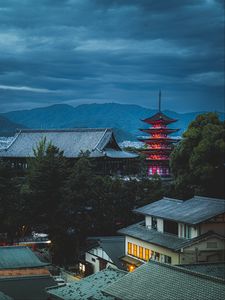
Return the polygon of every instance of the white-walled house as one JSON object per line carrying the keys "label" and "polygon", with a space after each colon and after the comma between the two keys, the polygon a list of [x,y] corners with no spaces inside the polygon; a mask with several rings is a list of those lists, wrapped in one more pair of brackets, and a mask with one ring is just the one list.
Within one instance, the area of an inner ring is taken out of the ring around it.
{"label": "white-walled house", "polygon": [[219,199],[196,196],[186,201],[169,198],[165,198],[140,208],[134,210],[134,212],[142,215],[145,217],[144,221],[119,230],[119,233],[125,235],[125,256],[121,259],[128,269],[131,270],[150,259],[171,264],[186,264],[198,262],[210,262],[225,261],[225,200]]}
{"label": "white-walled house", "polygon": [[103,237],[95,237],[89,238],[93,243],[85,253],[85,263],[80,262],[79,265],[80,272],[85,275],[89,275],[86,269],[88,265],[89,270],[89,274],[92,273],[96,273],[104,269],[109,267],[118,269],[122,269],[123,267],[122,263],[120,259],[124,254],[125,240],[124,236],[107,236]]}

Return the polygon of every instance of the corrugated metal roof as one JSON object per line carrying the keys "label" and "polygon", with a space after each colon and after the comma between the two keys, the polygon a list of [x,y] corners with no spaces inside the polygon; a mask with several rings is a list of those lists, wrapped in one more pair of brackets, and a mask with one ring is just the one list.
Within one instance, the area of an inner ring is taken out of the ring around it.
{"label": "corrugated metal roof", "polygon": [[191,224],[197,224],[214,217],[221,214],[225,213],[225,200],[223,199],[210,198],[206,197],[195,196],[195,197],[185,201],[169,198],[163,198],[163,199],[139,208],[134,210],[134,212],[146,215],[154,216],[165,219],[172,220],[184,223]]}
{"label": "corrugated metal roof", "polygon": [[104,296],[101,292],[102,289],[127,274],[127,272],[116,269],[108,268],[95,274],[87,277],[78,281],[72,282],[64,286],[56,287],[51,288],[47,289],[47,293],[60,299],[69,300],[86,300],[90,299],[97,300],[106,300],[113,299],[108,296]]}
{"label": "corrugated metal roof", "polygon": [[32,250],[27,247],[17,246],[8,246],[4,247],[0,247],[0,270],[6,269],[10,269],[29,268],[40,267],[48,265],[47,263],[44,263],[40,261],[38,257],[34,254]]}
{"label": "corrugated metal roof", "polygon": [[215,299],[220,300],[225,299],[225,281],[212,277],[190,271],[176,266],[150,261],[150,262],[143,265],[138,268],[133,272],[129,273],[114,283],[104,288],[103,292],[117,299],[126,300],[175,300],[179,299],[186,300],[194,299],[199,300],[210,300]]}
{"label": "corrugated metal roof", "polygon": [[[109,157],[115,158],[119,158],[123,157],[130,158],[136,157],[138,156],[122,151],[117,143],[114,137],[112,129],[108,128],[76,128],[78,129],[58,130],[22,130],[18,133],[16,135],[13,141],[8,148],[0,151],[0,157],[34,157],[33,149],[37,148],[40,141],[45,137],[48,144],[50,142],[64,152],[64,157],[71,158],[78,157],[81,151],[90,151],[90,157],[96,157],[107,156],[109,150]],[[113,149],[108,149],[104,152],[105,146],[106,148],[108,144],[112,144],[112,140],[113,142]]]}

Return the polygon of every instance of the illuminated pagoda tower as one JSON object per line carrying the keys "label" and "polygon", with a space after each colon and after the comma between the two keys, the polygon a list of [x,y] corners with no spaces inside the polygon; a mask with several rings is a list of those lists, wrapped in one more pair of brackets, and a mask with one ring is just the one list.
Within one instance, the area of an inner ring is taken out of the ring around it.
{"label": "illuminated pagoda tower", "polygon": [[152,126],[147,129],[140,129],[141,131],[146,133],[150,135],[149,137],[143,137],[139,139],[141,141],[145,143],[146,147],[142,152],[146,157],[147,166],[148,172],[147,170],[149,176],[154,176],[152,175],[157,174],[163,177],[170,177],[169,157],[173,149],[173,144],[180,140],[169,137],[169,135],[175,132],[179,131],[179,129],[168,128],[168,125],[177,121],[176,119],[172,119],[161,112],[161,90],[159,93],[159,110],[156,114],[151,117],[147,118],[142,121]]}

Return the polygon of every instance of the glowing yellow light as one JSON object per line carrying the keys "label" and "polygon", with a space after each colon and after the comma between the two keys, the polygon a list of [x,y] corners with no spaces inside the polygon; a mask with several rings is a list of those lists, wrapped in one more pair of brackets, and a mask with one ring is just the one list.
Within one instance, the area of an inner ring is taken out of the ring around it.
{"label": "glowing yellow light", "polygon": [[129,268],[129,272],[130,272],[134,271],[135,267],[132,265],[130,265]]}

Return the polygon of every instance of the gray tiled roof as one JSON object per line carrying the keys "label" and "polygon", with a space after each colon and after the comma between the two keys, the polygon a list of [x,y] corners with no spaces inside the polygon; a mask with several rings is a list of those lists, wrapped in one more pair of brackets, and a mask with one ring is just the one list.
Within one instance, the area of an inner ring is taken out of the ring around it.
{"label": "gray tiled roof", "polygon": [[165,219],[172,220],[189,224],[197,224],[221,214],[225,213],[225,200],[223,199],[210,198],[204,197],[197,196],[185,201],[168,198],[163,198],[163,199],[139,208],[134,210],[134,212],[146,215],[154,216]]}
{"label": "gray tiled roof", "polygon": [[34,254],[32,250],[27,247],[17,246],[9,246],[5,247],[0,247],[0,270],[3,269],[10,269],[27,268],[40,267],[48,265],[47,263],[44,263],[40,261],[38,257]]}
{"label": "gray tiled roof", "polygon": [[174,250],[178,250],[179,249],[190,240],[184,239],[185,238],[180,238],[175,235],[166,233],[162,233],[158,231],[153,229],[149,229],[145,227],[144,222],[141,222],[134,224],[122,229],[118,230],[118,233],[130,236],[147,242]]}
{"label": "gray tiled roof", "polygon": [[120,278],[127,274],[127,272],[116,269],[108,268],[96,273],[92,275],[78,281],[75,281],[63,286],[55,287],[47,289],[47,293],[52,296],[56,296],[58,300],[59,299],[68,300],[86,300],[90,299],[97,300],[108,300],[113,298],[106,296],[102,294],[101,290],[114,282]]}
{"label": "gray tiled roof", "polygon": [[224,279],[225,281],[225,262],[220,262],[210,263],[206,262],[208,263],[199,263],[184,265],[179,265],[179,266],[192,271],[196,272],[201,273],[215,277]]}
{"label": "gray tiled roof", "polygon": [[114,298],[124,300],[167,300],[210,300],[220,300],[225,299],[225,282],[221,279],[215,278],[174,266],[151,261],[143,265],[138,268],[133,272],[126,275],[114,283],[104,288],[103,292],[114,297]]}
{"label": "gray tiled roof", "polygon": [[[57,130],[22,130],[16,134],[15,138],[8,148],[0,151],[0,157],[34,157],[33,149],[37,148],[37,146],[42,138],[46,138],[47,142],[50,142],[64,152],[65,157],[71,158],[78,157],[81,151],[90,151],[90,157],[100,157],[104,156],[124,158],[133,158],[138,156],[131,153],[122,151],[115,139],[112,129],[106,128],[100,129],[102,128],[77,128],[79,129]],[[114,145],[109,149],[105,150],[107,147],[107,145]]]}
{"label": "gray tiled roof", "polygon": [[97,246],[99,246],[105,251],[112,261],[117,267],[121,269],[122,268],[122,264],[119,258],[125,254],[125,240],[124,236],[109,236],[105,237],[97,237],[89,238],[89,240],[95,240],[98,242]]}

